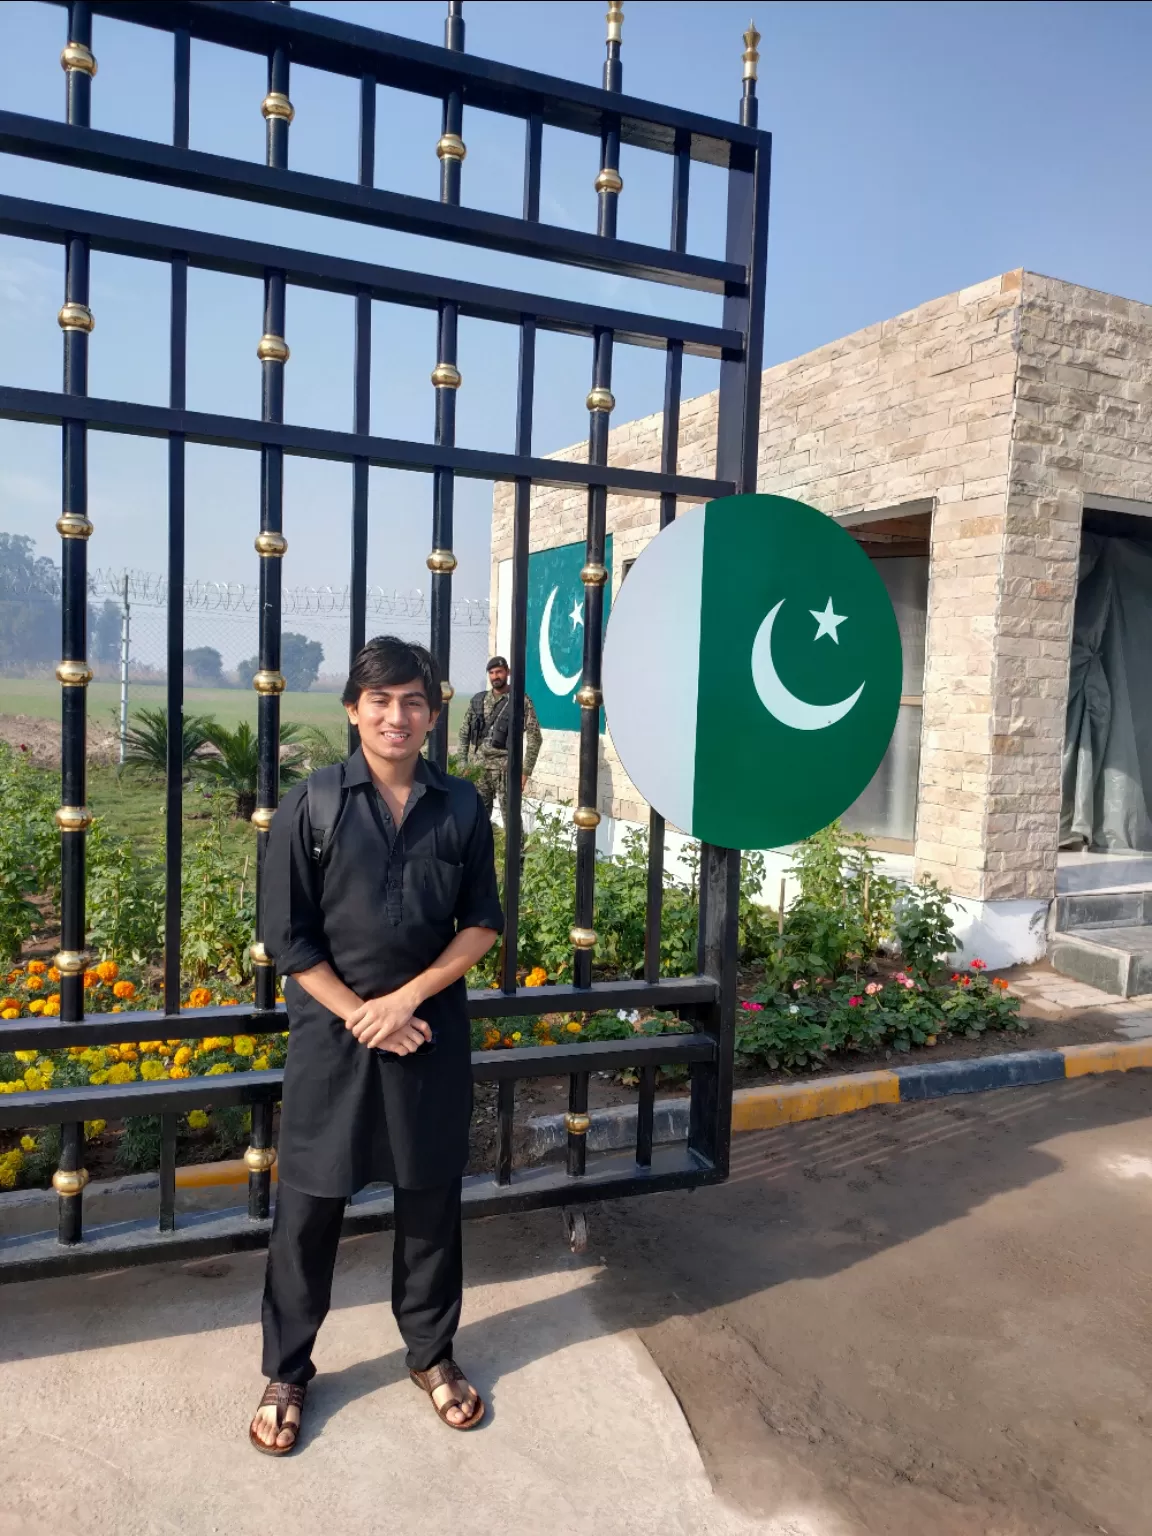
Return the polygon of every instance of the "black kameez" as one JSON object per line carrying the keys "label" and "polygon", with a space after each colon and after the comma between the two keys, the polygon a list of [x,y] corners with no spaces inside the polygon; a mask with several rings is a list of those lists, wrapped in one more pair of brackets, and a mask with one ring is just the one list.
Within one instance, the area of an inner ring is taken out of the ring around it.
{"label": "black kameez", "polygon": [[449,777],[422,757],[399,828],[373,783],[361,750],[345,764],[343,806],[320,863],[316,864],[305,784],[298,785],[285,797],[272,822],[265,869],[264,944],[285,983],[290,1029],[279,1137],[279,1178],[294,1189],[318,1196],[347,1197],[370,1182],[385,1181],[417,1190],[458,1178],[467,1163],[472,1094],[469,1027],[463,978],[427,1000],[417,1011],[434,1032],[435,1050],[393,1058],[360,1044],[340,1019],[308,995],[291,976],[324,961],[364,1001],[391,993],[433,964],[459,930],[473,926],[502,931],[491,827],[474,787]]}

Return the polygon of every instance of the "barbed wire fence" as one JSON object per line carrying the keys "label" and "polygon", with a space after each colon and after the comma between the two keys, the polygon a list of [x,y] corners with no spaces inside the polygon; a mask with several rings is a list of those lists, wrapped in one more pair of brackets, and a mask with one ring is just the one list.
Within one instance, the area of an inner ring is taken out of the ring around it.
{"label": "barbed wire fence", "polygon": [[[166,679],[167,613],[171,595],[167,578],[154,573],[129,570],[97,569],[89,577],[90,651],[98,678],[158,684]],[[259,588],[232,581],[187,581],[182,591],[186,680],[192,685],[241,686],[247,682],[244,665],[256,656],[258,635]],[[50,674],[59,644],[59,571],[41,566],[29,580],[0,580],[0,673],[12,676]],[[322,691],[340,688],[346,675],[352,595],[347,587],[295,587],[282,592],[284,634],[296,634],[323,647],[316,686]],[[489,646],[489,602],[481,599],[456,599],[452,605],[452,681],[459,695],[482,687]],[[366,594],[367,635],[388,633],[426,644],[431,631],[428,595],[419,590],[400,592],[373,586]],[[209,652],[220,658],[216,675]]]}

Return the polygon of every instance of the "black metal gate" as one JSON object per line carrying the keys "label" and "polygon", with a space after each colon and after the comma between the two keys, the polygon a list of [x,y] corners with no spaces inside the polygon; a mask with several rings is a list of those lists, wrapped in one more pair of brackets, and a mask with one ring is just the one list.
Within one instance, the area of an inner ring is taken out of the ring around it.
{"label": "black metal gate", "polygon": [[[62,734],[60,1019],[0,1023],[0,1050],[41,1049],[276,1027],[275,975],[256,932],[253,1006],[180,1011],[182,609],[178,600],[168,606],[165,1011],[84,1016],[87,682],[88,432],[119,431],[168,440],[168,591],[179,594],[184,580],[186,442],[259,450],[262,486],[256,539],[261,588],[258,699],[260,778],[254,824],[259,872],[278,795],[284,455],[325,458],[351,464],[351,653],[364,644],[369,466],[432,472],[432,646],[448,678],[456,476],[513,482],[513,678],[505,895],[508,923],[500,990],[470,993],[472,1017],[501,1018],[610,1007],[671,1009],[695,1024],[695,1033],[474,1055],[474,1079],[497,1082],[499,1135],[495,1169],[465,1181],[465,1211],[479,1215],[720,1181],[728,1172],[740,854],[706,845],[701,859],[698,975],[670,978],[659,975],[664,823],[652,813],[644,980],[593,981],[595,847],[607,492],[659,498],[661,527],[674,519],[677,505],[755,489],[771,141],[756,128],[756,32],[747,33],[738,126],[622,95],[622,4],[610,0],[603,88],[595,89],[465,55],[462,4],[452,0],[442,49],[260,0],[149,4],[66,4],[66,123],[0,111],[0,151],[180,187],[722,294],[722,325],[691,324],[0,195],[0,232],[62,245],[66,252],[61,393],[0,386],[0,416],[62,428]],[[0,1241],[0,1280],[260,1246],[268,1240],[273,1114],[282,1074],[274,1072],[57,1090],[0,1098],[0,1126],[61,1125],[58,1235]],[[576,864],[572,986],[517,987],[521,764],[530,501],[532,485],[588,487]],[[167,263],[171,272],[169,404],[165,409],[89,396],[89,255],[93,249]],[[188,411],[185,400],[188,267],[259,277],[264,284],[261,421]],[[355,296],[354,422],[349,433],[283,423],[287,289],[294,284]],[[172,33],[173,121],[171,146],[91,129],[94,14]],[[369,417],[373,299],[436,310],[439,343],[431,374],[437,423],[433,445],[372,436]],[[194,36],[268,58],[266,166],[188,149],[190,42]],[[85,1119],[161,1116],[159,1222],[82,1230]],[[514,453],[479,452],[455,447],[458,316],[500,321],[519,328],[520,358]],[[203,1105],[251,1107],[248,1210],[176,1218],[175,1146],[178,1117]],[[359,183],[297,173],[288,168],[291,62],[360,80]],[[587,464],[532,457],[535,342],[540,328],[593,339]],[[430,95],[443,101],[439,202],[382,191],[373,185],[377,85]],[[621,343],[666,351],[662,460],[659,474],[607,466],[614,347]],[[523,214],[519,219],[461,207],[465,105],[522,118],[526,127]],[[602,148],[595,236],[540,222],[541,132],[546,123],[597,137]],[[567,1074],[570,1082],[567,1165],[512,1172],[512,1132],[516,1080]],[[622,142],[671,155],[674,173],[668,248],[616,239]],[[689,478],[676,473],[683,353],[721,358],[716,479]],[[586,1159],[589,1073],[628,1066],[640,1071],[637,1147],[628,1157]],[[686,252],[690,167],[695,160],[727,169],[727,243],[723,261]],[[652,1146],[656,1068],[674,1062],[692,1067],[690,1127],[686,1145]],[[350,1229],[389,1225],[391,1196],[370,1193],[348,1207]],[[447,708],[429,748],[441,765],[447,760]]]}

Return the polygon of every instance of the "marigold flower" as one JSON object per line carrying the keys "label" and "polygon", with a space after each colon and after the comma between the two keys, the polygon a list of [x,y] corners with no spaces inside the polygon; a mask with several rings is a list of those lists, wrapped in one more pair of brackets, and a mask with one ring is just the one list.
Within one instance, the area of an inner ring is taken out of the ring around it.
{"label": "marigold flower", "polygon": [[166,1078],[166,1072],[162,1063],[152,1058],[148,1058],[141,1064],[140,1071],[141,1078],[148,1081],[156,1081]]}
{"label": "marigold flower", "polygon": [[109,1069],[101,1069],[89,1073],[89,1084],[95,1086],[102,1086],[108,1083],[109,1079]]}
{"label": "marigold flower", "polygon": [[27,990],[35,992],[43,989],[44,982],[39,975],[33,975],[28,978],[26,984]]}
{"label": "marigold flower", "polygon": [[34,999],[29,1004],[29,1013],[35,1016],[41,1014],[44,1010],[46,1005],[44,999]]}
{"label": "marigold flower", "polygon": [[15,1019],[19,1017],[19,1010],[15,1008],[7,1008],[0,1011],[0,1018],[7,1020]]}
{"label": "marigold flower", "polygon": [[933,1034],[926,1037],[925,1044],[930,1047],[935,1045],[937,1042],[937,1036]]}
{"label": "marigold flower", "polygon": [[512,1034],[511,1038],[513,1042],[519,1043],[522,1038],[522,1033],[519,1031],[517,1031]]}
{"label": "marigold flower", "polygon": [[101,961],[95,968],[96,974],[100,981],[111,982],[116,980],[119,974],[119,968],[115,961]]}
{"label": "marigold flower", "polygon": [[47,966],[45,962],[41,960],[33,960],[28,962],[27,969],[30,975],[42,975],[47,970]]}
{"label": "marigold flower", "polygon": [[207,1076],[232,1074],[234,1070],[233,1066],[228,1063],[216,1063],[208,1069]]}
{"label": "marigold flower", "polygon": [[43,1012],[45,1016],[59,1016],[61,1005],[59,994],[49,997],[45,1003]]}
{"label": "marigold flower", "polygon": [[56,983],[60,981],[61,974],[57,967],[53,966],[47,970],[47,977],[50,983]]}
{"label": "marigold flower", "polygon": [[17,1061],[26,1065],[35,1063],[38,1057],[38,1053],[34,1050],[18,1050],[13,1053]]}
{"label": "marigold flower", "polygon": [[20,1141],[20,1146],[24,1153],[31,1153],[35,1152],[37,1144],[34,1138],[29,1135],[24,1135]]}
{"label": "marigold flower", "polygon": [[136,994],[136,987],[131,981],[125,980],[120,980],[115,983],[113,987],[113,994],[118,998],[127,1000],[133,998]]}
{"label": "marigold flower", "polygon": [[578,1034],[582,1032],[582,1025],[576,1021],[570,1021],[565,1027],[568,1032],[572,1034]]}
{"label": "marigold flower", "polygon": [[168,1074],[169,1079],[174,1080],[188,1079],[192,1073],[187,1065],[181,1066],[174,1066],[169,1069]]}
{"label": "marigold flower", "polygon": [[13,997],[6,997],[0,1000],[0,1010],[18,1008],[20,1007],[20,1000]]}
{"label": "marigold flower", "polygon": [[201,1130],[207,1127],[209,1123],[209,1116],[205,1111],[198,1109],[193,1109],[187,1116],[187,1122],[190,1128],[196,1130]]}
{"label": "marigold flower", "polygon": [[22,967],[17,967],[9,972],[6,978],[8,982],[14,982],[21,978],[24,973]]}
{"label": "marigold flower", "polygon": [[242,1057],[251,1057],[255,1051],[255,1040],[252,1036],[236,1035],[233,1041],[233,1049],[236,1054]]}
{"label": "marigold flower", "polygon": [[197,987],[191,990],[188,999],[188,1006],[197,1009],[209,1006],[212,1001],[211,993],[207,988]]}
{"label": "marigold flower", "polygon": [[228,997],[221,1000],[221,1006],[226,1006],[230,1007],[235,1006],[239,1006],[239,999],[232,997]]}
{"label": "marigold flower", "polygon": [[513,1045],[513,1041],[511,1035],[506,1035],[503,1037],[502,1044],[507,1048],[511,1048]]}
{"label": "marigold flower", "polygon": [[17,1179],[17,1170],[15,1166],[5,1161],[0,1163],[0,1190],[15,1190]]}
{"label": "marigold flower", "polygon": [[102,1134],[106,1128],[106,1121],[103,1119],[96,1119],[85,1122],[85,1135],[90,1138]]}
{"label": "marigold flower", "polygon": [[83,974],[83,984],[86,990],[99,985],[100,979],[95,969],[86,969]]}
{"label": "marigold flower", "polygon": [[252,1065],[253,1070],[260,1071],[268,1070],[269,1066],[269,1059],[267,1055],[261,1055],[253,1058]]}
{"label": "marigold flower", "polygon": [[177,1049],[174,1058],[174,1065],[178,1067],[183,1067],[192,1059],[193,1053],[191,1048],[187,1046],[182,1046]]}
{"label": "marigold flower", "polygon": [[546,970],[542,967],[536,966],[531,969],[526,976],[524,981],[524,985],[529,988],[537,988],[547,983],[548,978]]}
{"label": "marigold flower", "polygon": [[107,1081],[111,1084],[125,1084],[137,1080],[138,1074],[135,1066],[126,1061],[122,1061],[108,1069]]}

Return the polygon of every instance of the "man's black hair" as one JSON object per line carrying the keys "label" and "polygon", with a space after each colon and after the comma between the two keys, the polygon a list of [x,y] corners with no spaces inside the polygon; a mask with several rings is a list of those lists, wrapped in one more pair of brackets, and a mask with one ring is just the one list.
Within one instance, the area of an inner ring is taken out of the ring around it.
{"label": "man's black hair", "polygon": [[344,705],[356,705],[364,691],[390,687],[418,679],[431,709],[438,712],[443,706],[440,669],[430,651],[422,645],[392,636],[378,636],[367,642],[354,659],[342,696]]}

